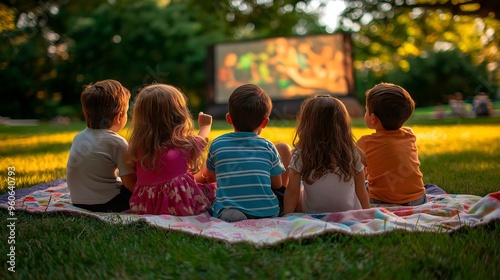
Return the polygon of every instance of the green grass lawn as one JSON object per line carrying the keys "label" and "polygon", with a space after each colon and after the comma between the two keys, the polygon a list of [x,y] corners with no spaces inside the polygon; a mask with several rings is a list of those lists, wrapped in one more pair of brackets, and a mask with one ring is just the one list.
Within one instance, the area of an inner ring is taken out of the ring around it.
{"label": "green grass lawn", "polygon": [[[16,273],[7,272],[7,211],[0,210],[2,223],[0,251],[3,263],[0,279],[59,279],[68,278],[109,279],[327,279],[500,279],[500,222],[476,228],[464,228],[451,234],[394,232],[375,236],[351,236],[333,233],[299,241],[288,241],[273,247],[257,248],[247,244],[231,244],[149,226],[141,222],[125,225],[113,225],[88,217],[65,214],[30,214],[16,211]],[[449,193],[462,193],[482,196],[500,190],[500,118],[426,120],[414,117],[409,123],[417,135],[422,170],[425,182],[437,184]],[[69,126],[41,125],[37,127],[0,127],[0,155],[4,177],[8,166],[16,166],[17,187],[21,188],[65,177],[65,166],[72,137],[84,127],[84,123],[74,123]],[[272,120],[262,135],[274,142],[292,142],[295,122],[288,120]],[[353,120],[353,131],[356,137],[373,132],[365,128],[362,119]],[[211,135],[212,139],[231,129],[224,122],[216,121]],[[0,193],[7,191],[4,183]],[[127,128],[121,134],[127,136]]]}

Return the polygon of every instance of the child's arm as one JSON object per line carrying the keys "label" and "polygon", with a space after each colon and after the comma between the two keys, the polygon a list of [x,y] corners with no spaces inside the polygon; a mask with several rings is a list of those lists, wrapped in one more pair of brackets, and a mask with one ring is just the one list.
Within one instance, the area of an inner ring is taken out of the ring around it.
{"label": "child's arm", "polygon": [[130,174],[124,175],[120,177],[123,184],[126,188],[132,192],[133,192],[135,184],[137,180],[137,178],[136,173],[132,173]]}
{"label": "child's arm", "polygon": [[216,176],[215,172],[207,169],[206,172],[207,176],[206,174],[205,177],[208,183],[215,182],[216,182]]}
{"label": "child's arm", "polygon": [[209,183],[216,182],[216,179],[215,172],[211,171],[207,169],[206,164],[203,164],[201,169],[200,172],[196,173],[194,176],[196,182],[203,183]]}
{"label": "child's arm", "polygon": [[202,112],[200,112],[198,117],[199,131],[198,135],[202,137],[206,140],[208,141],[209,135],[211,131],[212,120],[212,116],[207,114],[205,114]]}
{"label": "child's arm", "polygon": [[364,177],[365,180],[368,175],[367,172],[367,168],[366,155],[363,150],[362,150],[360,145],[360,141],[358,141],[357,144],[358,149],[358,153],[360,156],[360,160],[364,167],[363,171]]}
{"label": "child's arm", "polygon": [[362,171],[358,173],[357,173],[354,178],[355,182],[355,191],[359,201],[363,209],[367,209],[370,208],[369,196],[366,190],[365,183],[365,179],[364,172]]}
{"label": "child's arm", "polygon": [[271,176],[271,188],[274,189],[280,189],[282,186],[282,180],[281,175],[277,175],[275,176]]}
{"label": "child's arm", "polygon": [[293,169],[290,169],[289,176],[289,183],[286,190],[284,194],[284,214],[292,213],[296,211],[301,211],[301,207],[297,207],[302,204],[299,202],[300,196],[300,183],[301,177],[299,173]]}

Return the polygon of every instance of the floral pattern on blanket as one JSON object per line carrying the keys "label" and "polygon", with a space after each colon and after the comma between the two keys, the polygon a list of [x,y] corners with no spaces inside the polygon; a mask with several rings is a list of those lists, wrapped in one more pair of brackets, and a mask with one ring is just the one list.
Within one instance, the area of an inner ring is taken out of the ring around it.
{"label": "floral pattern on blanket", "polygon": [[[464,226],[476,226],[500,219],[500,192],[491,193],[484,197],[469,195],[452,194],[440,195],[429,195],[427,203],[419,206],[413,206],[375,205],[369,209],[320,214],[292,214],[284,217],[242,221],[234,223],[227,223],[211,216],[205,212],[195,216],[178,217],[169,215],[141,215],[125,213],[96,213],[73,206],[67,186],[65,182],[50,187],[44,190],[39,190],[16,200],[15,209],[19,211],[36,212],[70,212],[93,216],[108,222],[121,222],[125,223],[143,220],[152,225],[169,230],[175,230],[196,235],[217,239],[232,243],[241,242],[247,242],[257,246],[277,244],[288,239],[298,239],[311,237],[330,232],[336,232],[354,235],[373,235],[398,230],[425,232],[448,232],[456,230]],[[1,203],[0,208],[7,208],[7,203]]]}

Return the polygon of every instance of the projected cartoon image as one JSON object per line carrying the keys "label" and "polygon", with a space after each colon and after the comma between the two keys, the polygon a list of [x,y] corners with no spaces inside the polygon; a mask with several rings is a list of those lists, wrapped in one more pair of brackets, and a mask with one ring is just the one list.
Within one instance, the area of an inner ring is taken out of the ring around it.
{"label": "projected cartoon image", "polygon": [[322,35],[292,38],[278,38],[256,41],[216,45],[214,49],[216,74],[215,79],[215,103],[226,103],[232,91],[240,85],[247,83],[253,83],[262,87],[274,99],[286,99],[301,98],[311,95],[325,93],[340,95],[349,95],[349,83],[352,79],[351,56],[345,48],[344,36],[340,34]]}

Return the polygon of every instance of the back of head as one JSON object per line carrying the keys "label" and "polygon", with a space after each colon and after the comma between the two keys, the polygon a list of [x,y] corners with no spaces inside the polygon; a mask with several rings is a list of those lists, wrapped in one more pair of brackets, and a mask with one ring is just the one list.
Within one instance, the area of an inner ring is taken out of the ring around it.
{"label": "back of head", "polygon": [[187,101],[185,95],[178,89],[170,85],[162,84],[154,84],[145,87],[139,92],[134,101],[133,119],[132,124],[135,131],[140,131],[140,135],[144,136],[152,132],[162,144],[174,142],[179,138],[185,137],[193,131],[194,127],[190,112],[187,106]]}
{"label": "back of head", "polygon": [[351,130],[351,121],[347,110],[342,102],[336,98],[331,96],[317,96],[305,100],[302,104],[298,119],[297,131],[293,143],[296,148],[300,150],[303,164],[302,172],[303,180],[309,183],[311,174],[314,181],[329,172],[334,172],[338,168],[337,174],[348,180],[352,178],[355,174],[354,164],[356,147]]}
{"label": "back of head", "polygon": [[339,137],[343,137],[346,135],[351,135],[350,122],[350,117],[344,104],[336,97],[320,95],[315,97],[309,98],[302,103],[298,118],[298,122],[297,133],[300,138],[301,143],[311,142],[311,145],[316,145],[318,141],[323,143],[332,141]]}
{"label": "back of head", "polygon": [[[196,154],[191,152],[197,147],[194,143],[192,132],[194,131],[194,124],[189,110],[187,106],[187,98],[180,90],[170,85],[162,84],[153,84],[141,89],[134,101],[133,117],[132,124],[133,129],[129,143],[129,162],[140,161],[144,168],[153,169],[162,148],[178,148],[188,150],[190,154]],[[141,156],[137,157],[140,152]]]}
{"label": "back of head", "polygon": [[253,132],[260,126],[265,119],[269,117],[272,109],[272,101],[266,92],[258,86],[253,84],[245,84],[235,89],[231,95],[228,102],[228,110],[232,120],[234,128],[238,131],[247,132]]}
{"label": "back of head", "polygon": [[88,127],[94,129],[107,129],[112,126],[115,116],[124,111],[130,98],[130,94],[129,90],[125,88],[116,80],[104,80],[96,83],[86,86],[81,95],[82,110]]}
{"label": "back of head", "polygon": [[415,107],[415,103],[408,92],[400,86],[390,83],[380,83],[375,86],[366,92],[366,101],[368,112],[376,115],[381,122],[382,126],[387,130],[396,130],[402,127],[405,122],[410,118],[414,111]]}

